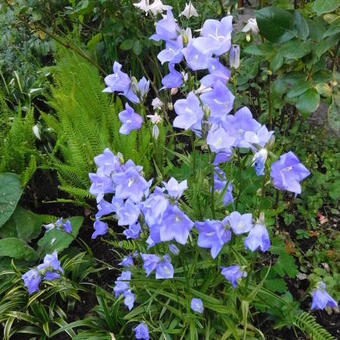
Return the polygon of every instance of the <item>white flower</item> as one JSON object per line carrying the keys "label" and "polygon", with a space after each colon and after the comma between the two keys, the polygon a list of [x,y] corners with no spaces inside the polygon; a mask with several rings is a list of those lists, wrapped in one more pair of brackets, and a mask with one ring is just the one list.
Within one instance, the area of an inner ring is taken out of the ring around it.
{"label": "white flower", "polygon": [[169,8],[173,8],[169,6],[163,4],[161,0],[155,0],[149,7],[149,12],[150,10],[155,17],[158,13],[161,13],[165,11]]}
{"label": "white flower", "polygon": [[41,138],[39,129],[38,125],[34,125],[32,129],[33,133],[36,137],[37,138],[40,140]]}
{"label": "white flower", "polygon": [[155,109],[160,108],[164,105],[162,101],[157,97],[153,99],[151,105],[152,103],[153,110],[157,110]]}
{"label": "white flower", "polygon": [[157,124],[161,123],[162,119],[161,116],[156,113],[153,115],[147,115],[147,117],[151,120],[152,124]]}
{"label": "white flower", "polygon": [[188,19],[193,16],[198,17],[198,15],[197,11],[190,1],[188,5],[188,3],[186,3],[185,9],[181,12],[179,16],[184,16]]}
{"label": "white flower", "polygon": [[147,16],[149,9],[149,0],[142,0],[138,3],[132,4],[137,8],[138,8],[146,13]]}
{"label": "white flower", "polygon": [[250,18],[247,22],[247,23],[242,30],[242,32],[246,32],[245,33],[250,31],[254,34],[258,34],[259,33],[259,29],[257,23],[256,18]]}

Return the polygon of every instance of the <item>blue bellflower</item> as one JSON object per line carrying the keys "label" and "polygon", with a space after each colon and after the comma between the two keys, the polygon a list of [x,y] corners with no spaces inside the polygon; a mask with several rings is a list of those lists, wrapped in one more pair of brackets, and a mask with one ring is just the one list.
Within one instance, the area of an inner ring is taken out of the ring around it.
{"label": "blue bellflower", "polygon": [[224,225],[220,221],[212,220],[207,220],[203,222],[195,222],[195,226],[200,233],[198,239],[198,246],[204,248],[210,248],[211,257],[215,259],[222,249],[225,244],[231,240],[231,232],[225,229]]}
{"label": "blue bellflower", "polygon": [[135,332],[136,339],[150,340],[149,339],[149,335],[148,326],[143,322],[138,325],[138,326],[133,329]]}
{"label": "blue bellflower", "polygon": [[319,282],[315,290],[313,290],[312,295],[312,303],[311,310],[322,310],[326,308],[326,307],[336,309],[338,308],[338,305],[336,301],[328,294],[326,290],[326,286],[324,282]]}
{"label": "blue bellflower", "polygon": [[22,279],[24,282],[25,287],[28,289],[29,296],[36,292],[39,291],[39,287],[41,280],[41,276],[38,270],[36,269],[32,269],[22,275]]}
{"label": "blue bellflower", "polygon": [[135,204],[132,200],[128,199],[127,199],[123,205],[117,210],[118,221],[118,225],[121,226],[130,226],[136,223],[139,217],[140,213],[140,209],[139,204]]}
{"label": "blue bellflower", "polygon": [[234,289],[236,288],[237,284],[242,278],[247,276],[247,273],[241,270],[240,266],[236,265],[232,265],[234,266],[226,267],[222,267],[222,269],[221,273],[225,278],[227,280],[231,283]]}
{"label": "blue bellflower", "polygon": [[168,66],[170,73],[165,76],[162,78],[162,82],[163,88],[169,88],[167,89],[177,88],[181,86],[183,82],[183,78],[181,73],[176,70],[173,64],[169,64]]}
{"label": "blue bellflower", "polygon": [[244,242],[245,246],[246,249],[250,249],[253,253],[255,251],[259,248],[262,252],[266,252],[270,247],[270,241],[268,233],[266,227],[262,224],[256,224],[250,231],[247,237]]}
{"label": "blue bellflower", "polygon": [[271,171],[271,177],[273,181],[274,187],[280,190],[285,190],[293,192],[297,195],[301,193],[301,187],[300,182],[310,175],[310,173],[306,167],[301,163],[294,153],[290,151],[288,153],[281,155],[280,159],[272,164]]}
{"label": "blue bellflower", "polygon": [[174,199],[178,199],[182,196],[183,192],[187,189],[187,180],[181,181],[183,182],[178,183],[176,179],[172,177],[168,182],[163,182],[163,184],[168,193],[169,196]]}
{"label": "blue bellflower", "polygon": [[234,234],[238,235],[249,232],[253,227],[252,220],[252,214],[250,213],[245,214],[241,215],[239,212],[235,211],[228,216],[225,220],[230,226],[231,227]]}
{"label": "blue bellflower", "polygon": [[123,233],[126,237],[128,239],[134,239],[132,240],[138,239],[141,231],[141,227],[139,223],[134,224],[130,225],[128,229],[124,230]]}
{"label": "blue bellflower", "polygon": [[158,41],[162,40],[167,42],[176,40],[181,31],[180,27],[178,25],[175,21],[173,14],[170,8],[168,8],[167,13],[167,14],[164,18],[157,22],[156,27],[156,34],[152,35],[150,38],[151,40]]}
{"label": "blue bellflower", "polygon": [[126,103],[125,108],[127,109],[119,113],[119,118],[122,123],[122,125],[119,131],[122,134],[126,135],[130,134],[131,131],[140,129],[141,127],[143,122],[143,118],[138,114],[134,111],[134,109],[130,107],[128,103]]}
{"label": "blue bellflower", "polygon": [[105,223],[99,220],[96,220],[94,223],[94,231],[91,237],[91,239],[95,239],[99,236],[102,236],[106,234],[107,232],[108,227],[107,223]]}
{"label": "blue bellflower", "polygon": [[195,312],[202,314],[204,310],[204,308],[202,300],[197,298],[193,298],[191,301],[191,309]]}

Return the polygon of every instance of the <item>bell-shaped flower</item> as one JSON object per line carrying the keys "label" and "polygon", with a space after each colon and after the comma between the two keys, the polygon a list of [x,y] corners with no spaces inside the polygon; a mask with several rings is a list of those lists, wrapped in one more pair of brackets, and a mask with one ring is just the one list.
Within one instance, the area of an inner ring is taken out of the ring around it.
{"label": "bell-shaped flower", "polygon": [[119,264],[119,265],[127,268],[134,265],[133,258],[130,254],[129,256],[124,257],[122,261]]}
{"label": "bell-shaped flower", "polygon": [[225,229],[224,225],[220,221],[212,220],[207,220],[203,222],[196,222],[195,225],[196,229],[200,232],[198,239],[198,246],[204,248],[210,248],[211,256],[215,259],[222,249],[224,245],[231,240],[231,232]]}
{"label": "bell-shaped flower", "polygon": [[191,309],[195,312],[200,313],[198,314],[202,314],[204,310],[204,308],[202,300],[197,298],[193,298],[191,301]]}
{"label": "bell-shaped flower", "polygon": [[127,109],[119,113],[119,118],[123,125],[121,127],[119,131],[122,134],[126,135],[130,134],[131,131],[140,129],[142,125],[143,121],[143,119],[139,114],[135,113],[134,109],[130,107],[128,103],[126,103],[125,108]]}
{"label": "bell-shaped flower", "polygon": [[210,92],[202,94],[200,97],[203,103],[209,107],[210,111],[210,121],[214,121],[218,122],[223,121],[233,108],[234,100],[234,96],[226,86],[225,84],[218,80],[213,88]]}
{"label": "bell-shaped flower", "polygon": [[145,221],[149,227],[152,227],[153,225],[160,224],[162,220],[164,212],[165,212],[169,204],[168,200],[165,196],[162,189],[156,187],[154,192],[141,204],[141,209],[144,215]]}
{"label": "bell-shaped flower", "polygon": [[95,157],[94,156],[94,161],[97,167],[97,175],[102,176],[109,176],[113,173],[111,172],[116,172],[121,170],[121,166],[119,157],[114,155],[111,151],[110,149],[106,148],[103,153]]}
{"label": "bell-shaped flower", "polygon": [[156,268],[158,264],[161,260],[157,255],[151,254],[141,254],[142,259],[144,263],[143,266],[143,267],[146,272],[146,276],[148,277]]}
{"label": "bell-shaped flower", "polygon": [[266,252],[270,247],[270,241],[267,229],[266,229],[265,225],[258,223],[251,229],[247,237],[244,242],[245,246],[245,249],[249,249],[253,252],[257,250],[259,248],[262,252]]}
{"label": "bell-shaped flower", "polygon": [[91,184],[89,191],[92,195],[96,196],[97,203],[99,203],[103,198],[105,194],[109,193],[113,193],[115,189],[112,181],[110,177],[102,176],[93,173],[89,173],[89,176]]}
{"label": "bell-shaped flower", "polygon": [[149,11],[155,16],[160,13],[162,13],[168,9],[171,9],[171,6],[165,5],[163,4],[161,0],[154,0],[152,4],[150,5],[149,6]]}
{"label": "bell-shaped flower", "polygon": [[102,199],[97,205],[98,212],[97,212],[95,216],[97,220],[103,216],[109,215],[110,214],[114,212],[116,212],[116,206],[113,204],[108,202],[104,199]]}
{"label": "bell-shaped flower", "polygon": [[229,63],[231,68],[238,69],[240,65],[240,46],[238,45],[232,45],[229,54]]}
{"label": "bell-shaped flower", "polygon": [[249,232],[253,227],[252,218],[252,213],[248,213],[241,215],[239,212],[235,211],[225,218],[225,222],[227,222],[230,226],[231,227],[234,234],[238,235]]}
{"label": "bell-shaped flower", "polygon": [[136,223],[138,219],[140,213],[140,209],[139,204],[135,204],[132,200],[128,199],[127,199],[123,205],[119,208],[117,212],[118,220],[118,225],[121,226],[130,226]]}
{"label": "bell-shaped flower", "polygon": [[263,176],[264,174],[265,167],[265,163],[267,159],[268,153],[267,149],[263,148],[258,151],[255,154],[252,161],[252,166],[253,164],[257,176]]}
{"label": "bell-shaped flower", "polygon": [[95,230],[91,237],[92,239],[96,239],[97,236],[101,236],[106,234],[107,232],[108,227],[107,223],[105,223],[99,220],[96,220],[94,223],[94,230]]}
{"label": "bell-shaped flower", "polygon": [[183,82],[183,78],[181,73],[176,70],[173,64],[169,64],[168,66],[170,73],[165,76],[162,78],[162,82],[163,88],[169,88],[167,89],[177,88],[181,86]]}
{"label": "bell-shaped flower", "polygon": [[206,87],[214,87],[218,80],[219,81],[224,84],[225,84],[229,81],[230,77],[230,71],[216,58],[211,58],[210,57],[208,66],[209,72],[209,74],[203,77],[200,81],[201,84]]}
{"label": "bell-shaped flower", "polygon": [[149,340],[149,335],[148,326],[143,322],[138,325],[138,326],[133,329],[135,332],[136,339]]}
{"label": "bell-shaped flower", "polygon": [[294,153],[290,151],[290,152],[281,155],[279,160],[273,163],[271,169],[271,177],[273,181],[274,187],[280,190],[285,190],[293,192],[296,194],[301,194],[301,187],[300,182],[310,175],[310,173],[306,167],[302,164]]}
{"label": "bell-shaped flower", "polygon": [[39,287],[41,280],[41,275],[37,269],[32,269],[22,275],[22,280],[24,281],[24,285],[28,290],[29,295],[31,295],[36,292],[39,291]]}
{"label": "bell-shaped flower", "polygon": [[243,278],[247,276],[247,273],[241,270],[241,267],[237,265],[233,265],[235,266],[226,267],[222,267],[222,269],[221,273],[225,278],[227,280],[231,283],[234,289],[235,289],[239,281]]}
{"label": "bell-shaped flower", "polygon": [[156,41],[162,40],[167,41],[176,40],[177,36],[179,35],[181,30],[177,23],[176,23],[172,12],[170,8],[167,9],[167,14],[164,18],[157,22],[156,27],[156,34],[153,35],[149,38]]}
{"label": "bell-shaped flower", "polygon": [[129,86],[130,88],[131,81],[128,75],[125,73],[121,71],[122,65],[115,61],[113,67],[113,71],[114,73],[109,75],[105,77],[104,81],[107,86],[103,91],[103,92],[114,93],[114,92],[121,93],[128,91]]}
{"label": "bell-shaped flower", "polygon": [[192,41],[186,46],[188,47],[183,48],[182,52],[185,58],[185,60],[189,68],[194,71],[207,69],[209,66],[209,62],[211,57],[211,53],[203,51],[202,50],[198,44],[197,46],[197,39],[200,39],[198,38],[194,39],[192,39]]}
{"label": "bell-shaped flower", "polygon": [[184,16],[188,19],[192,17],[198,17],[198,14],[196,9],[193,5],[191,1],[188,2],[190,3],[186,3],[184,10],[178,15],[180,16]]}
{"label": "bell-shaped flower", "polygon": [[131,272],[129,271],[124,271],[117,279],[115,282],[114,291],[116,299],[119,296],[130,289],[130,285],[129,283],[131,279]]}
{"label": "bell-shaped flower", "polygon": [[168,62],[171,64],[176,64],[181,62],[183,58],[182,50],[183,48],[183,41],[182,36],[178,36],[177,40],[172,41],[168,41],[166,44],[166,48],[160,52],[157,56],[162,65],[166,62]]}
{"label": "bell-shaped flower", "polygon": [[174,269],[171,263],[171,259],[170,256],[166,255],[164,255],[163,258],[163,260],[157,264],[156,271],[156,279],[168,279],[173,278],[174,273]]}
{"label": "bell-shaped flower", "polygon": [[319,282],[315,290],[313,290],[312,295],[312,303],[311,310],[322,310],[326,308],[326,307],[336,309],[338,308],[338,303],[328,294],[326,290],[326,286],[324,282]]}
{"label": "bell-shaped flower", "polygon": [[123,233],[126,237],[128,239],[135,239],[139,238],[140,232],[141,232],[141,228],[139,223],[134,223],[136,224],[129,225],[129,228],[123,231]]}
{"label": "bell-shaped flower", "polygon": [[160,238],[162,242],[167,241],[175,240],[181,244],[186,244],[189,234],[194,224],[188,217],[188,216],[181,211],[175,204],[175,206],[169,205],[167,209],[164,214],[161,225],[160,230]]}
{"label": "bell-shaped flower", "polygon": [[200,105],[199,99],[197,97],[193,92],[190,92],[186,99],[180,99],[175,102],[174,107],[177,116],[173,122],[173,126],[177,128],[181,128],[186,130],[191,129],[201,130],[201,122],[203,118],[204,113]]}
{"label": "bell-shaped flower", "polygon": [[176,179],[172,177],[168,182],[163,182],[163,184],[168,193],[169,196],[174,199],[178,199],[182,196],[183,192],[187,189],[187,180],[181,181],[183,182],[178,183]]}
{"label": "bell-shaped flower", "polygon": [[250,18],[249,20],[248,18],[247,24],[243,27],[241,31],[246,33],[250,31],[254,34],[257,35],[259,33],[259,29],[257,23],[256,18]]}
{"label": "bell-shaped flower", "polygon": [[209,131],[207,138],[207,143],[209,146],[212,152],[219,153],[219,152],[232,153],[232,148],[234,144],[235,140],[235,138],[234,137],[229,135],[223,128],[216,125],[213,125]]}
{"label": "bell-shaped flower", "polygon": [[127,306],[130,312],[133,308],[136,297],[135,294],[132,293],[131,290],[127,290],[123,292],[124,298],[124,302],[125,306]]}

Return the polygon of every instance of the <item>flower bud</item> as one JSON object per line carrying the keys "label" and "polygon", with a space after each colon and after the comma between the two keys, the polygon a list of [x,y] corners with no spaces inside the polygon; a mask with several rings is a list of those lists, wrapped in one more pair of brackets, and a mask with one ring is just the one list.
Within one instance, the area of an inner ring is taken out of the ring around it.
{"label": "flower bud", "polygon": [[229,58],[229,62],[231,67],[236,69],[239,68],[240,64],[240,49],[239,45],[232,45],[231,50],[230,48]]}

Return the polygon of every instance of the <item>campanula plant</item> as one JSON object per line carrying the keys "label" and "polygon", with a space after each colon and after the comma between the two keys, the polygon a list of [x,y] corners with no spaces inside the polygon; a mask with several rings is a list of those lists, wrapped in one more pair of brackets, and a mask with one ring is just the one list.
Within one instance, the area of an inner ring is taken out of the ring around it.
{"label": "campanula plant", "polygon": [[[165,172],[157,168],[151,178],[146,178],[143,167],[107,149],[95,158],[98,172],[89,174],[91,182],[90,193],[96,198],[98,211],[95,217],[93,238],[106,235],[110,238],[131,240],[135,251],[123,258],[120,264],[123,270],[114,283],[113,294],[123,303],[128,323],[120,335],[134,332],[137,339],[157,339],[173,335],[184,338],[190,334],[190,338],[254,337],[261,333],[252,322],[250,315],[256,303],[266,303],[268,291],[262,288],[270,269],[270,259],[267,254],[271,246],[273,207],[265,207],[265,196],[278,190],[300,194],[302,181],[311,174],[292,151],[280,156],[276,151],[273,131],[255,119],[247,107],[235,107],[235,94],[230,90],[228,82],[232,74],[225,61],[230,60],[229,67],[236,68],[240,51],[231,42],[232,16],[227,16],[219,20],[205,20],[199,35],[195,38],[189,27],[181,28],[170,7],[165,16],[156,23],[156,32],[150,39],[164,42],[164,48],[157,56],[162,64],[168,63],[169,73],[164,76],[159,93],[165,97],[153,99],[150,109],[144,102],[150,84],[141,80],[137,82],[121,71],[121,65],[115,61],[113,74],[105,78],[106,92],[115,92],[124,97],[141,112],[135,112],[129,103],[119,115],[122,124],[121,133],[126,134],[146,126],[152,130],[161,120],[176,140],[184,138],[187,143],[186,147],[169,150],[173,158]],[[335,307],[336,303],[327,293],[323,285],[313,292],[313,308]],[[166,101],[167,89],[180,95],[173,104]],[[245,195],[251,185],[256,200],[248,202]],[[267,272],[262,279],[259,273],[266,261]],[[172,116],[168,115],[165,106],[173,108]],[[152,116],[152,123],[144,118]],[[157,133],[153,132],[153,138],[157,141]]]}

